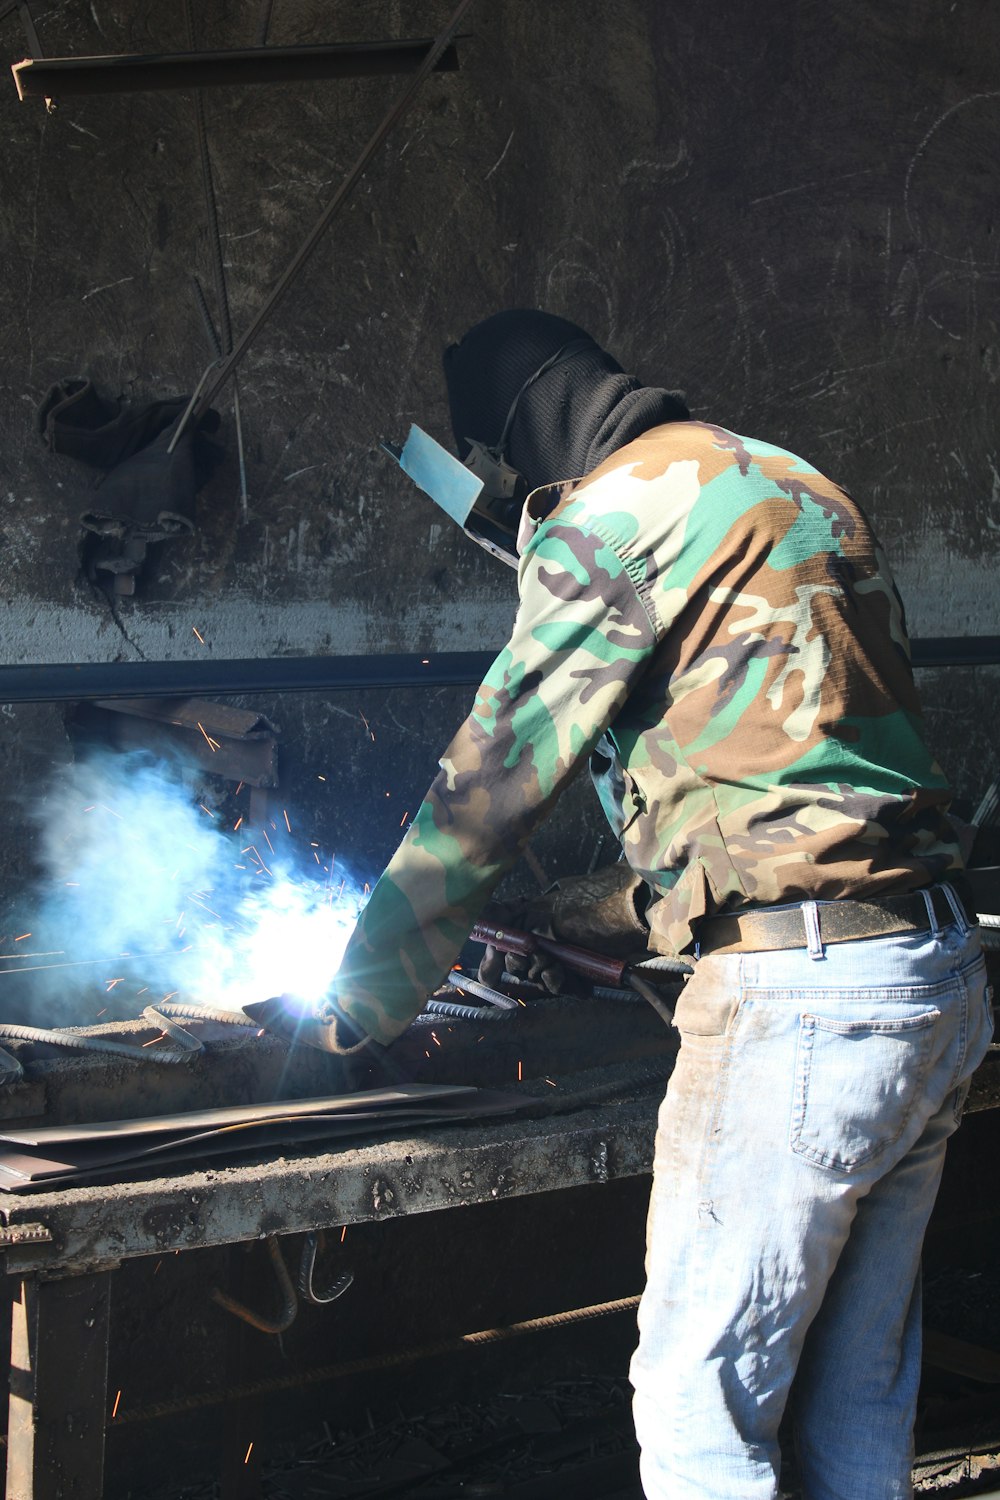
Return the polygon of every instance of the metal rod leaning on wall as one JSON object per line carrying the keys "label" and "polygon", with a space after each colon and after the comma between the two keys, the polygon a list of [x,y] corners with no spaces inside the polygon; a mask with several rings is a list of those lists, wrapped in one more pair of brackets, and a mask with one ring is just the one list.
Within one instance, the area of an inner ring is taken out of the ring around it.
{"label": "metal rod leaning on wall", "polygon": [[236,368],[284,295],[313,252],[328,227],[361,178],[382,143],[409,110],[425,80],[434,69],[452,41],[459,25],[472,0],[461,0],[450,19],[429,48],[422,62],[396,102],[384,117],[287,267],[267,299],[225,360],[212,377],[192,411],[184,414],[171,442],[176,440],[188,420],[198,421],[209,408],[219,391]]}
{"label": "metal rod leaning on wall", "polygon": [[[432,655],[388,654],[232,659],[184,659],[156,662],[101,662],[0,666],[0,703],[17,703],[279,692],[324,692],[419,687],[480,686],[495,657],[495,652],[443,652]],[[912,657],[914,668],[1000,665],[1000,635],[969,638],[925,638],[912,641]]]}

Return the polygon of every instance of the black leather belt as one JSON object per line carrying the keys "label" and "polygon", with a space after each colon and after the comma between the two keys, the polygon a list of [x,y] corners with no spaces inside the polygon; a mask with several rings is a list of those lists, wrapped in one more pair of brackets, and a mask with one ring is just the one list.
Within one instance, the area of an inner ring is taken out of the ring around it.
{"label": "black leather belt", "polygon": [[[841,900],[817,903],[821,940],[825,945],[910,932],[929,931],[931,927],[923,894],[919,892],[861,900]],[[705,919],[698,924],[696,938],[700,954],[808,948],[809,942],[800,905],[780,908],[762,907]],[[938,885],[928,889],[937,925],[942,928],[955,923],[955,914],[943,888]],[[953,891],[970,925],[976,925],[976,917]]]}

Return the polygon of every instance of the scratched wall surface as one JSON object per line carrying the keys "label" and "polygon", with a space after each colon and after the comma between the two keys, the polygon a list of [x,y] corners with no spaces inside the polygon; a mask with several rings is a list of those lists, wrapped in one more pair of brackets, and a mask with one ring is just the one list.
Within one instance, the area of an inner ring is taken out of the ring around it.
{"label": "scratched wall surface", "polygon": [[[193,389],[209,355],[191,284],[195,274],[213,294],[192,96],[174,92],[64,99],[56,114],[4,92],[0,195],[4,274],[0,283],[0,661],[25,662],[484,648],[501,645],[513,611],[513,579],[435,518],[429,503],[400,480],[378,446],[416,421],[447,436],[439,351],[471,322],[504,305],[539,305],[582,322],[644,378],[686,391],[693,413],[801,450],[869,508],[895,563],[915,635],[1000,633],[994,574],[1000,539],[997,161],[1000,157],[1000,12],[991,0],[844,0],[836,6],[777,0],[763,10],[727,0],[702,8],[557,0],[534,6],[476,0],[465,22],[461,72],[431,78],[245,362],[240,379],[249,496],[240,497],[230,396],[218,400],[227,459],[200,496],[197,535],[163,547],[132,598],[112,603],[79,573],[79,514],[88,502],[89,472],[43,451],[33,425],[34,409],[53,380],[85,372],[107,393],[137,402]],[[205,92],[233,328],[243,330],[403,83],[387,79]],[[377,753],[350,706],[320,711],[312,699],[286,699],[277,714],[307,776],[336,760],[363,813],[371,775],[409,803],[465,708],[460,695],[427,705],[402,692],[383,705]],[[33,10],[48,55],[169,51],[186,47],[183,9],[144,0],[62,0]],[[300,0],[274,4],[270,40],[286,44],[431,34],[450,12],[444,0]],[[993,684],[969,673],[937,676],[927,686],[937,749],[961,793],[974,798],[997,769]],[[7,797],[23,804],[68,755],[60,712],[7,710],[3,762]],[[225,48],[255,41],[258,6],[209,0],[197,7],[198,44]],[[0,24],[3,59],[25,54],[16,14]],[[568,846],[577,859],[589,814],[574,806]],[[29,844],[11,835],[14,867]]]}

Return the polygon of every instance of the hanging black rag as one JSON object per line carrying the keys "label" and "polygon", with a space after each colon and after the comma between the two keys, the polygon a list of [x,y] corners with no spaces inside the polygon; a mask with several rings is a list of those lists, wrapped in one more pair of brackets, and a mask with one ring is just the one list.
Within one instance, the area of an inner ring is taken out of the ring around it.
{"label": "hanging black rag", "polygon": [[37,425],[43,441],[50,450],[107,471],[80,517],[85,530],[96,540],[85,556],[88,573],[134,573],[142,562],[147,544],[192,534],[195,527],[195,495],[223,455],[223,449],[208,436],[220,426],[218,413],[210,409],[196,426],[189,425],[171,452],[167,451],[174,428],[190,399],[183,395],[132,407],[116,399],[102,396],[87,377],[70,377],[52,386],[38,408]]}

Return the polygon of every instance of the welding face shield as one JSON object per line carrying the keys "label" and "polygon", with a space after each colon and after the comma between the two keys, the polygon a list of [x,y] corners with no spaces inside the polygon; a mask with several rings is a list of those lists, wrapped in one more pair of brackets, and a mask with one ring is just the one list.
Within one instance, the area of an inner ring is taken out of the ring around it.
{"label": "welding face shield", "polygon": [[517,536],[522,508],[532,484],[509,460],[510,435],[522,398],[543,375],[587,349],[594,348],[592,339],[582,334],[565,342],[522,383],[510,405],[498,442],[492,443],[465,435],[463,459],[456,458],[419,427],[413,424],[403,446],[382,444],[409,477],[457,523],[473,541],[510,566],[518,567]]}

